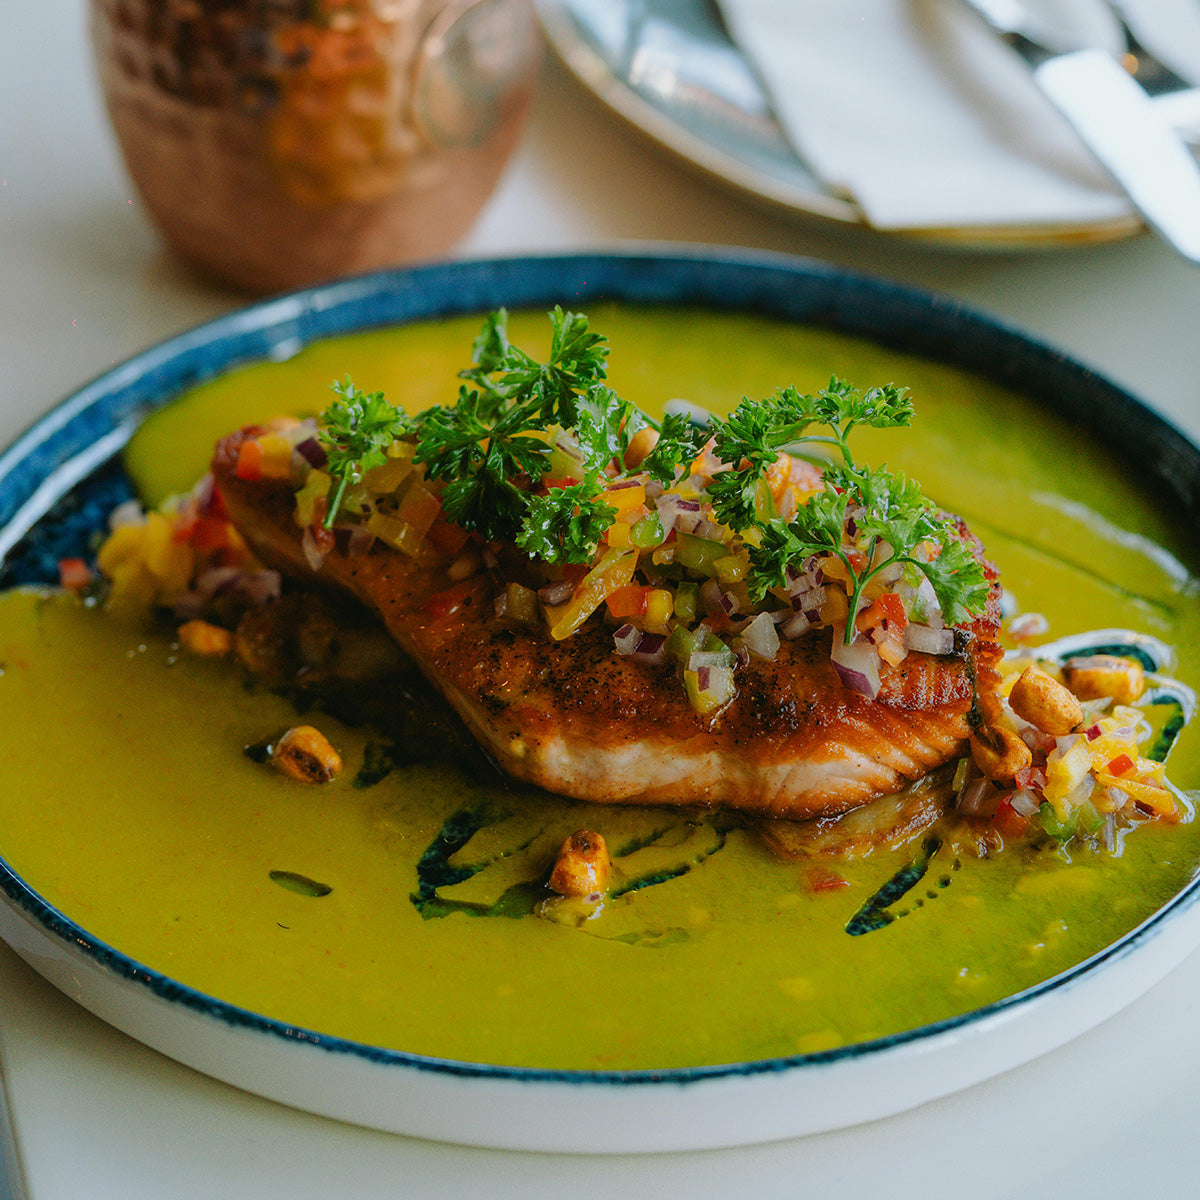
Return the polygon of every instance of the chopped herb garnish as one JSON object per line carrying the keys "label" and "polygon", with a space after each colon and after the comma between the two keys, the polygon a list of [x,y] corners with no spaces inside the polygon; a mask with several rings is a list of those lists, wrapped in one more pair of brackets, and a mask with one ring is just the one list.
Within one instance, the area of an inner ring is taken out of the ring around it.
{"label": "chopped herb garnish", "polygon": [[[937,512],[913,481],[885,469],[860,468],[852,457],[848,439],[857,426],[887,429],[910,425],[914,408],[907,390],[890,384],[862,391],[837,378],[811,395],[789,386],[762,400],[743,399],[726,419],[713,417],[707,430],[677,412],[656,423],[605,383],[608,346],[583,315],[553,309],[549,358],[542,363],[509,341],[507,311],[491,313],[473,345],[473,366],[462,372],[458,401],[409,418],[376,393],[362,394],[348,380],[335,387],[341,399],[328,407],[321,435],[333,479],[325,525],[333,524],[347,488],[386,460],[388,445],[398,437],[415,442],[413,460],[439,488],[444,517],[490,542],[507,542],[549,565],[592,562],[618,516],[609,488],[633,475],[669,488],[691,472],[706,449],[722,464],[705,483],[713,519],[745,542],[751,565],[744,584],[756,605],[813,556],[830,555],[841,563],[848,578],[845,641],[851,642],[866,586],[884,570],[902,566],[911,581],[923,575],[933,589],[947,625],[959,624],[984,608],[988,589],[981,566],[959,537],[953,521]],[[785,519],[777,510],[769,474],[783,452],[824,465],[823,482]],[[634,466],[626,466],[632,441],[649,425],[655,431],[647,452]],[[627,539],[640,550],[649,525]],[[566,478],[556,476],[567,454]]]}
{"label": "chopped herb garnish", "polygon": [[333,390],[342,398],[331,403],[323,414],[319,436],[327,455],[326,470],[334,479],[323,524],[328,528],[333,525],[348,487],[360,482],[367,471],[386,462],[386,451],[393,442],[411,432],[413,422],[404,412],[386,401],[382,392],[366,393],[359,391],[348,377],[341,382],[333,384]]}

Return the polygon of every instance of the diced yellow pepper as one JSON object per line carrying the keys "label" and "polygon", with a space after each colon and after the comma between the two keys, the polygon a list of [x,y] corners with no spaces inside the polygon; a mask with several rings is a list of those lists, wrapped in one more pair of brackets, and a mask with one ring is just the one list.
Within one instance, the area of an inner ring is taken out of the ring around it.
{"label": "diced yellow pepper", "polygon": [[144,526],[145,536],[141,550],[141,556],[147,568],[157,579],[164,594],[169,595],[182,591],[186,588],[191,577],[193,565],[193,552],[187,544],[176,539],[174,524],[159,512],[149,512]]}
{"label": "diced yellow pepper", "polygon": [[309,474],[302,488],[296,493],[294,514],[296,523],[300,528],[306,528],[315,522],[315,505],[318,499],[328,495],[332,481],[331,476],[323,471],[314,469]]}
{"label": "diced yellow pepper", "polygon": [[643,485],[638,485],[606,489],[601,498],[603,503],[615,509],[617,513],[616,520],[621,521],[624,514],[630,514],[635,510],[644,507],[645,499],[645,489]]}
{"label": "diced yellow pepper", "polygon": [[657,633],[665,633],[667,629],[667,623],[672,614],[674,606],[674,594],[666,589],[652,589],[647,593],[646,602],[645,625],[649,631]]}
{"label": "diced yellow pepper", "polygon": [[720,558],[713,564],[719,581],[724,584],[730,584],[738,582],[745,578],[749,570],[749,553],[743,550],[735,554]]}
{"label": "diced yellow pepper", "polygon": [[730,700],[735,692],[734,676],[732,668],[715,666],[707,668],[707,688],[701,689],[699,683],[699,671],[686,669],[683,673],[686,693],[694,710],[702,715],[706,715],[717,710]]}
{"label": "diced yellow pepper", "polygon": [[1060,820],[1067,816],[1066,799],[1091,771],[1092,760],[1085,738],[1078,738],[1064,754],[1047,762],[1046,770],[1047,781],[1044,790],[1045,799],[1050,802]]}
{"label": "diced yellow pepper", "polygon": [[547,609],[551,636],[556,640],[561,640],[573,633],[599,606],[609,594],[631,582],[639,557],[637,552],[612,548],[606,552],[597,565],[584,577],[571,600],[563,605]]}
{"label": "diced yellow pepper", "polygon": [[826,598],[820,610],[821,619],[823,624],[829,625],[844,621],[848,615],[849,607],[847,596],[839,587],[826,588]]}
{"label": "diced yellow pepper", "polygon": [[413,471],[411,456],[407,457],[389,457],[386,462],[373,468],[365,474],[363,481],[368,491],[374,495],[384,495],[396,491],[400,485]]}
{"label": "diced yellow pepper", "polygon": [[258,468],[262,478],[272,479],[291,479],[292,446],[290,441],[278,433],[264,433],[257,438],[263,454]]}
{"label": "diced yellow pepper", "polygon": [[630,537],[631,525],[617,522],[610,526],[605,536],[609,548],[627,549],[630,545]]}
{"label": "diced yellow pepper", "polygon": [[1100,771],[1097,775],[1097,781],[1106,787],[1119,789],[1137,803],[1153,811],[1156,816],[1169,819],[1178,817],[1178,811],[1173,794],[1169,789],[1156,782],[1124,777],[1116,777]]}
{"label": "diced yellow pepper", "polygon": [[114,529],[102,545],[97,556],[97,564],[100,571],[107,576],[112,576],[121,565],[137,558],[140,554],[145,534],[145,525],[139,522],[122,525]]}

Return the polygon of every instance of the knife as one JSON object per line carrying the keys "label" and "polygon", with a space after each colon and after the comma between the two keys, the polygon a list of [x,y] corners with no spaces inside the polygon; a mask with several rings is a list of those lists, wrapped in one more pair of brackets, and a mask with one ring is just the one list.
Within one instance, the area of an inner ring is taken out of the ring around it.
{"label": "knife", "polygon": [[1027,62],[1040,89],[1066,117],[1087,146],[1123,189],[1148,226],[1188,260],[1200,264],[1200,164],[1151,98],[1112,55],[1097,49],[1058,50],[1052,38],[1043,34],[1016,0],[964,0],[998,35]]}

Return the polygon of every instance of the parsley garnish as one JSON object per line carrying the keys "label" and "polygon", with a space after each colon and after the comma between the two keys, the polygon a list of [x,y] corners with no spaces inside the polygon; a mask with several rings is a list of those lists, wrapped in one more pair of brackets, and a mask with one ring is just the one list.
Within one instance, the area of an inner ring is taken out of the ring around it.
{"label": "parsley garnish", "polygon": [[406,414],[386,401],[382,392],[365,393],[356,388],[348,376],[341,383],[333,383],[332,388],[342,398],[331,403],[324,412],[318,436],[325,449],[327,458],[326,469],[333,479],[324,522],[326,529],[333,525],[348,487],[360,482],[367,471],[386,462],[388,446],[411,431],[412,423]]}
{"label": "parsley garnish", "polygon": [[[708,491],[718,518],[736,531],[772,516],[769,493],[763,485],[765,473],[781,451],[801,441],[810,446],[828,445],[839,449],[843,463],[854,464],[847,445],[851,430],[862,423],[875,428],[893,428],[910,424],[914,410],[906,389],[889,385],[862,392],[834,376],[828,387],[814,394],[801,394],[793,387],[784,388],[774,396],[760,401],[743,400],[725,421],[714,418],[710,427],[715,439],[714,454],[735,469],[715,476]],[[828,427],[828,434],[811,434],[806,431],[814,424]]]}
{"label": "parsley garnish", "polygon": [[[586,317],[555,308],[550,315],[552,333],[549,359],[543,364],[509,342],[505,309],[490,315],[474,344],[473,367],[460,374],[466,380],[455,407],[434,407],[418,417],[416,462],[425,462],[430,479],[445,481],[443,508],[448,518],[490,541],[509,541],[550,564],[589,562],[616,512],[601,499],[602,482],[623,474],[623,457],[633,436],[649,419],[605,384],[607,347],[604,337],[591,331]],[[644,468],[665,481],[673,479],[675,466],[695,455],[695,433],[677,421],[664,423],[658,446]],[[549,472],[555,431],[570,429],[580,448],[582,481],[541,495],[535,491]]]}
{"label": "parsley garnish", "polygon": [[[843,564],[851,581],[844,639],[847,645],[853,640],[856,618],[867,583],[883,570],[898,563],[925,576],[932,586],[948,626],[957,625],[984,608],[989,589],[981,566],[957,535],[953,520],[939,515],[914,482],[883,467],[873,470],[846,465],[826,469],[825,488],[799,507],[790,523],[776,517],[763,524],[760,544],[750,549],[752,568],[749,585],[752,597],[759,601],[770,587],[783,584],[788,567],[796,567],[813,555],[833,555]],[[847,522],[853,513],[854,536],[847,542]],[[936,548],[930,559],[918,551],[928,544]]]}
{"label": "parsley garnish", "polygon": [[[549,358],[542,363],[509,341],[506,310],[489,315],[473,345],[472,366],[461,373],[458,401],[409,418],[377,393],[363,394],[348,379],[334,387],[340,398],[327,408],[321,433],[333,481],[325,524],[332,525],[347,489],[385,459],[394,438],[415,441],[414,462],[425,464],[427,478],[440,484],[444,516],[489,541],[506,541],[546,563],[590,563],[617,513],[604,497],[606,485],[631,473],[623,464],[632,438],[649,424],[659,433],[657,444],[634,470],[669,487],[689,469],[709,442],[723,464],[706,488],[716,519],[746,538],[752,566],[745,582],[755,603],[813,555],[831,555],[843,563],[849,579],[845,641],[851,641],[866,586],[882,570],[900,564],[914,581],[923,574],[937,595],[947,625],[957,625],[984,608],[988,589],[981,566],[957,535],[953,521],[937,512],[915,483],[884,468],[872,470],[856,465],[848,446],[857,425],[883,429],[907,426],[914,412],[907,390],[890,385],[862,391],[837,378],[812,395],[790,386],[763,400],[742,399],[730,415],[702,429],[677,412],[657,424],[606,385],[606,339],[592,331],[585,316],[553,309]],[[766,473],[784,450],[824,464],[824,486],[785,521],[775,511]],[[561,431],[569,431],[575,463],[570,483],[545,487]]]}

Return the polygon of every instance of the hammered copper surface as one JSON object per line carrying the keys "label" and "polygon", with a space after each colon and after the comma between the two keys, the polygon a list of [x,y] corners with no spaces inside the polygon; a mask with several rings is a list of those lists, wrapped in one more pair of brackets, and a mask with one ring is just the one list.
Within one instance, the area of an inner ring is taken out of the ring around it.
{"label": "hammered copper surface", "polygon": [[101,87],[126,164],[146,207],[174,249],[206,274],[256,293],[295,287],[349,273],[433,258],[447,251],[466,233],[497,181],[524,124],[541,57],[540,38],[530,0],[91,0],[92,33]]}

